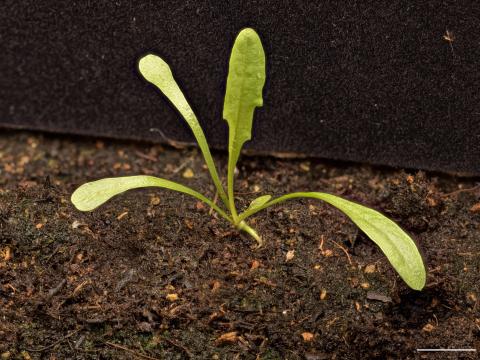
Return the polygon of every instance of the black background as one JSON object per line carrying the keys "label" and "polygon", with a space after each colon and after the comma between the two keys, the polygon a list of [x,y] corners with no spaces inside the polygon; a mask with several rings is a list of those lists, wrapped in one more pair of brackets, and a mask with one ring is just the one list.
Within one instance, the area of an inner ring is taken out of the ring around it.
{"label": "black background", "polygon": [[[175,140],[192,141],[188,128],[164,98],[137,74],[136,63],[142,54],[153,52],[163,57],[171,66],[175,76],[204,127],[211,146],[223,147],[227,137],[227,125],[221,117],[229,53],[236,34],[244,27],[254,27],[262,39],[267,57],[267,82],[264,92],[264,107],[256,111],[253,140],[248,146],[259,151],[298,152],[322,157],[419,168],[480,174],[480,6],[477,1],[331,1],[120,1],[18,1],[3,1],[0,5],[0,123],[9,126],[64,132],[161,141],[159,135],[148,130],[153,127],[161,128],[165,135]],[[453,43],[444,39],[447,30],[454,36]]]}

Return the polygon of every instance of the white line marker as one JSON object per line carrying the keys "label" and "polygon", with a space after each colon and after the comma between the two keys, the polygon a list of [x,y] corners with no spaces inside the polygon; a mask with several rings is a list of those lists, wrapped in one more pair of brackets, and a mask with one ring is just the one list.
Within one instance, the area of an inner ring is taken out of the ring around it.
{"label": "white line marker", "polygon": [[475,352],[478,350],[471,348],[459,349],[441,348],[436,349],[432,348],[433,349],[417,349],[416,348],[417,352]]}

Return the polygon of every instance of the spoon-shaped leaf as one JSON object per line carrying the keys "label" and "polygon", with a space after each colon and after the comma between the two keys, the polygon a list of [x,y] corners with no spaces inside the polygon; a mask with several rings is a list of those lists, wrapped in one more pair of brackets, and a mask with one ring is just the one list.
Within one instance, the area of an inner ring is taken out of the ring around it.
{"label": "spoon-shaped leaf", "polygon": [[153,187],[159,187],[184,193],[192,196],[204,202],[214,209],[223,217],[230,222],[231,218],[227,215],[216,205],[209,199],[192,189],[183,185],[161,178],[150,176],[125,176],[127,177],[108,178],[86,183],[77,188],[70,198],[72,202],[79,211],[90,211],[100,206],[115,196],[129,190],[138,188]]}
{"label": "spoon-shaped leaf", "polygon": [[395,269],[404,281],[413,289],[420,290],[425,286],[426,278],[426,272],[422,257],[415,243],[409,235],[405,232],[394,222],[377,211],[361,205],[330,194],[315,192],[302,192],[284,195],[269,202],[253,209],[248,209],[243,213],[239,215],[239,221],[243,220],[257,212],[268,207],[290,199],[303,198],[313,198],[322,200],[339,209],[351,219],[373,242],[377,244]]}
{"label": "spoon-shaped leaf", "polygon": [[153,54],[149,54],[140,59],[139,64],[139,70],[146,80],[158,87],[162,92],[178,110],[190,127],[202,152],[213,181],[223,202],[228,206],[228,200],[218,175],[206,138],[197,118],[175,80],[168,64],[161,58]]}

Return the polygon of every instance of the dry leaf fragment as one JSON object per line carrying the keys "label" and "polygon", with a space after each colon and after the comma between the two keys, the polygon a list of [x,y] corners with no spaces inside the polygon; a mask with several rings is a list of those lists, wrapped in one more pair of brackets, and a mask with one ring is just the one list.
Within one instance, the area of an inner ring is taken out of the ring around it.
{"label": "dry leaf fragment", "polygon": [[355,303],[355,308],[357,312],[361,312],[361,305],[357,300]]}
{"label": "dry leaf fragment", "polygon": [[475,213],[480,212],[480,202],[475,204],[470,208],[470,212]]}
{"label": "dry leaf fragment", "polygon": [[307,342],[311,342],[313,340],[314,336],[314,334],[309,332],[303,332],[301,335],[304,341]]}
{"label": "dry leaf fragment", "polygon": [[220,281],[217,281],[217,280],[213,282],[211,291],[214,292],[218,291],[218,290],[221,286],[221,285]]}
{"label": "dry leaf fragment", "polygon": [[430,207],[434,207],[438,205],[438,204],[437,200],[431,197],[427,197],[426,200],[428,204]]}
{"label": "dry leaf fragment", "polygon": [[328,249],[322,252],[323,257],[324,256],[327,257],[331,257],[333,255],[333,251],[329,249]]}
{"label": "dry leaf fragment", "polygon": [[188,229],[192,230],[194,227],[194,223],[189,219],[185,219],[184,222]]}
{"label": "dry leaf fragment", "polygon": [[325,300],[327,295],[327,291],[326,289],[322,289],[320,294],[320,298],[321,300]]}
{"label": "dry leaf fragment", "polygon": [[364,282],[359,285],[364,289],[366,289],[370,288],[370,284],[368,282]]}
{"label": "dry leaf fragment", "polygon": [[295,254],[295,250],[289,250],[286,254],[286,260],[287,262],[293,259]]}
{"label": "dry leaf fragment", "polygon": [[370,264],[365,267],[364,272],[368,274],[373,273],[375,272],[376,268],[375,269],[375,264]]}
{"label": "dry leaf fragment", "polygon": [[236,331],[232,331],[234,332],[230,332],[222,334],[219,338],[216,339],[215,343],[217,346],[229,343],[234,343],[238,341],[238,336]]}
{"label": "dry leaf fragment", "polygon": [[179,298],[178,294],[174,293],[170,294],[168,294],[166,295],[166,299],[171,302],[177,301]]}
{"label": "dry leaf fragment", "polygon": [[378,293],[373,291],[368,291],[366,297],[367,299],[371,300],[380,301],[385,303],[390,302],[392,302],[392,298],[383,294]]}
{"label": "dry leaf fragment", "polygon": [[4,251],[4,260],[7,261],[11,259],[12,257],[11,251],[9,247],[6,247]]}
{"label": "dry leaf fragment", "polygon": [[258,268],[259,268],[260,264],[261,263],[257,260],[253,260],[251,264],[251,268],[249,269],[254,270]]}
{"label": "dry leaf fragment", "polygon": [[434,330],[435,326],[429,323],[425,325],[422,329],[422,330],[426,332],[430,332]]}

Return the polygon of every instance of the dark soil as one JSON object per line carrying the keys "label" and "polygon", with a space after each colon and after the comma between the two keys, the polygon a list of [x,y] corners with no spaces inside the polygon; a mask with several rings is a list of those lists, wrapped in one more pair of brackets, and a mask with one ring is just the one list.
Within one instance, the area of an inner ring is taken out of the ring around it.
{"label": "dark soil", "polygon": [[[92,179],[129,174],[153,174],[185,183],[213,197],[213,188],[196,149],[175,149],[154,145],[47,136],[21,132],[2,132],[0,142],[0,359],[353,359],[476,358],[478,353],[417,353],[416,348],[480,348],[480,187],[477,179],[314,160],[285,160],[243,157],[237,182],[238,202],[244,207],[259,193],[277,194],[308,189],[335,193],[369,205],[386,213],[414,236],[423,251],[429,271],[426,288],[421,292],[411,291],[395,273],[377,247],[338,211],[320,202],[307,200],[285,203],[255,216],[252,221],[265,240],[265,247],[255,250],[252,240],[232,230],[222,219],[209,215],[209,208],[181,194],[151,189],[129,192],[91,213],[79,213],[69,202],[70,193],[79,185]],[[216,154],[223,172],[226,164],[225,154]],[[294,257],[287,261],[287,252]]]}

